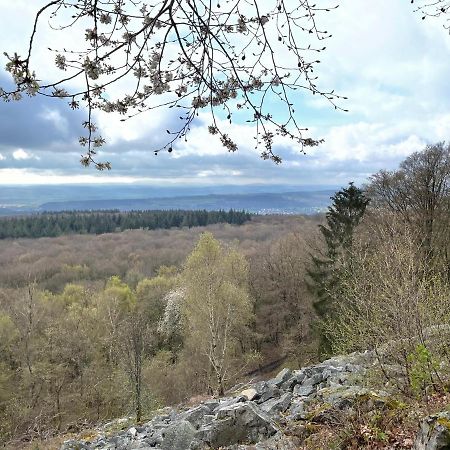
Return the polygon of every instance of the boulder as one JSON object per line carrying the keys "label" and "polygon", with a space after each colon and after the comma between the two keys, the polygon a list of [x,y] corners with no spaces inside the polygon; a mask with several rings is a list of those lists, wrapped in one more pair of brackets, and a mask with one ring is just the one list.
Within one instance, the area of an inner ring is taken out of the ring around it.
{"label": "boulder", "polygon": [[162,434],[162,438],[161,449],[166,450],[192,450],[201,448],[200,443],[196,438],[196,431],[190,422],[183,420],[175,422],[167,427]]}
{"label": "boulder", "polygon": [[296,385],[293,390],[293,394],[296,396],[307,397],[315,393],[316,389],[313,385],[309,384],[310,385]]}
{"label": "boulder", "polygon": [[269,384],[279,387],[291,377],[292,373],[291,369],[285,368],[278,373],[276,377],[268,381]]}
{"label": "boulder", "polygon": [[429,416],[421,422],[419,431],[414,444],[413,450],[450,450],[450,412],[443,412],[438,414]]}
{"label": "boulder", "polygon": [[246,397],[247,400],[251,401],[255,399],[255,398],[259,396],[258,391],[254,388],[248,388],[250,389],[246,389],[241,392],[240,395]]}
{"label": "boulder", "polygon": [[204,416],[210,414],[210,409],[204,405],[200,405],[196,407],[183,412],[178,415],[177,420],[184,420],[189,422],[197,429],[202,425]]}
{"label": "boulder", "polygon": [[301,370],[294,370],[291,377],[281,385],[281,389],[285,391],[289,390],[291,392],[295,385],[300,384],[303,382],[306,376],[305,371]]}
{"label": "boulder", "polygon": [[264,411],[271,416],[277,415],[278,413],[283,412],[288,408],[293,397],[291,393],[287,392],[277,399],[276,398],[268,400],[264,403],[260,404],[260,408]]}
{"label": "boulder", "polygon": [[286,419],[289,420],[293,420],[295,421],[302,420],[306,419],[307,414],[306,413],[305,407],[305,403],[297,398],[293,400],[289,408],[288,413],[289,414]]}
{"label": "boulder", "polygon": [[208,425],[202,426],[198,432],[197,437],[213,448],[217,448],[242,443],[255,443],[276,433],[277,429],[269,417],[254,404],[250,402],[246,402],[224,407],[218,410],[216,419]]}
{"label": "boulder", "polygon": [[289,436],[287,436],[282,433],[277,433],[268,439],[260,442],[255,445],[240,445],[227,448],[230,450],[299,450],[299,443],[297,438]]}
{"label": "boulder", "polygon": [[266,382],[260,382],[254,386],[258,393],[258,397],[255,400],[256,403],[261,403],[265,402],[270,399],[275,398],[279,398],[283,391],[273,384],[270,384]]}
{"label": "boulder", "polygon": [[203,402],[202,405],[208,408],[211,414],[220,404],[220,401],[215,399],[210,399]]}
{"label": "boulder", "polygon": [[220,409],[237,404],[238,403],[246,401],[246,397],[239,395],[238,397],[234,397],[222,398],[218,403],[214,409],[212,411],[213,413],[217,413]]}

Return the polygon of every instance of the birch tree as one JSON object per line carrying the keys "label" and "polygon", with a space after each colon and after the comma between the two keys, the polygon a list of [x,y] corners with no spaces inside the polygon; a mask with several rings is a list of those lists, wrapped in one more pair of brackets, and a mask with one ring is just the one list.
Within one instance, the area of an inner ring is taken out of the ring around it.
{"label": "birch tree", "polygon": [[207,359],[214,391],[219,395],[223,395],[226,382],[231,373],[234,363],[241,355],[237,344],[239,335],[244,332],[252,317],[252,301],[249,295],[247,284],[248,266],[244,257],[233,248],[226,248],[222,245],[209,233],[204,232],[194,250],[188,258],[184,269],[183,276],[185,298],[183,305],[186,339],[196,346],[202,356]]}

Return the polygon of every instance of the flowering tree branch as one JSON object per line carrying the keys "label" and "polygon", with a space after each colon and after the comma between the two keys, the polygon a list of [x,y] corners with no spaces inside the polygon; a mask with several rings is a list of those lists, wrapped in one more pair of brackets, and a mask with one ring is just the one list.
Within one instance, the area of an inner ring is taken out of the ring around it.
{"label": "flowering tree branch", "polygon": [[446,21],[444,28],[450,31],[450,0],[435,0],[431,1],[427,0],[411,0],[411,4],[416,4],[417,6],[415,11],[421,13],[423,20],[430,17],[435,18],[444,17]]}
{"label": "flowering tree branch", "polygon": [[[331,36],[316,26],[316,15],[337,7],[326,8],[311,4],[309,0],[273,0],[260,2],[245,0],[219,0],[214,6],[211,0],[159,0],[152,4],[137,0],[53,0],[37,11],[26,57],[4,53],[9,60],[6,69],[14,78],[15,88],[10,91],[0,90],[0,95],[5,101],[18,100],[25,94],[30,96],[41,95],[66,99],[73,110],[83,106],[87,107],[86,134],[78,140],[86,150],[80,162],[86,166],[93,164],[100,170],[112,168],[109,162],[101,162],[96,159],[97,151],[105,142],[92,119],[94,110],[120,114],[126,120],[157,108],[179,108],[180,126],[174,130],[167,130],[168,138],[163,146],[154,149],[155,154],[163,150],[170,152],[180,138],[186,139],[199,112],[206,109],[210,114],[209,132],[219,137],[227,151],[235,152],[238,147],[234,139],[223,128],[224,121],[233,122],[234,116],[255,126],[255,146],[261,149],[261,157],[279,163],[281,159],[274,149],[274,139],[279,136],[291,138],[304,152],[304,147],[318,145],[321,141],[304,136],[305,130],[297,122],[294,101],[299,99],[298,93],[307,92],[324,98],[337,109],[343,109],[335,102],[342,97],[333,92],[318,89],[314,68],[320,61],[315,56],[326,48],[320,43]],[[77,50],[53,49],[56,67],[65,75],[51,82],[41,83],[31,65],[37,29],[44,14],[50,14],[50,26],[54,29],[74,33],[81,29],[85,36],[72,39],[78,46]],[[112,87],[122,80],[126,80],[129,92],[116,98],[112,95]],[[70,21],[64,24],[69,11]]]}

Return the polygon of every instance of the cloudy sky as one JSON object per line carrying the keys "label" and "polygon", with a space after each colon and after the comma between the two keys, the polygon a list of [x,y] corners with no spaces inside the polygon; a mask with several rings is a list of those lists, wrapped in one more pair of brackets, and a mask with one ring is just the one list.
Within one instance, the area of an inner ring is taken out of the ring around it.
{"label": "cloudy sky", "polygon": [[[152,113],[124,123],[117,117],[105,115],[98,118],[102,134],[109,140],[100,159],[112,161],[113,171],[99,174],[94,168],[82,168],[79,163],[81,150],[77,142],[85,115],[83,111],[72,112],[65,102],[41,97],[14,103],[0,103],[0,184],[124,182],[142,182],[160,185],[257,184],[316,185],[342,185],[351,180],[362,182],[371,174],[383,168],[393,168],[410,153],[422,149],[426,144],[450,139],[450,37],[439,20],[423,22],[408,0],[352,0],[343,2],[337,10],[322,17],[322,26],[333,34],[323,54],[318,72],[321,88],[335,90],[349,99],[341,104],[350,111],[346,113],[337,111],[314,97],[305,97],[297,108],[300,124],[309,128],[310,136],[325,139],[325,143],[303,155],[292,144],[281,149],[285,161],[279,166],[261,159],[252,147],[251,133],[244,124],[234,124],[232,131],[241,138],[239,151],[233,154],[227,153],[218,140],[207,133],[208,117],[199,116],[187,143],[179,144],[172,154],[162,153],[155,157],[151,150],[162,138],[172,119],[167,113]],[[0,0],[0,51],[23,53],[34,14],[42,0]],[[44,76],[52,76],[52,65],[43,52],[36,55]],[[1,55],[0,86],[8,87],[8,75],[3,69],[6,59]],[[44,48],[54,37],[42,30],[40,37]]]}

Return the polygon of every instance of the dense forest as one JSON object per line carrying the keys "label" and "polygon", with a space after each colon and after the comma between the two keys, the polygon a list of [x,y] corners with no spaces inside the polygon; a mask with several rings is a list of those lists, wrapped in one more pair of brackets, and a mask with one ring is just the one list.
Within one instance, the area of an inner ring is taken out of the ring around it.
{"label": "dense forest", "polygon": [[[219,389],[217,377],[205,359],[203,343],[211,342],[207,334],[196,335],[205,317],[198,302],[204,290],[203,285],[214,272],[219,275],[216,299],[225,304],[233,299],[238,315],[233,317],[226,363],[227,377],[219,377],[224,388],[238,378],[266,363],[285,357],[297,365],[314,358],[314,349],[308,347],[310,314],[306,286],[298,275],[304,271],[307,248],[305,237],[314,234],[319,218],[299,216],[256,216],[253,220],[240,226],[217,224],[204,227],[146,231],[135,230],[103,235],[74,235],[55,238],[4,240],[0,244],[0,314],[2,377],[0,386],[1,436],[6,440],[19,435],[31,437],[43,436],[136,412],[136,373],[129,372],[135,356],[143,362],[139,372],[140,411],[144,416],[158,406],[179,402],[192,395]],[[179,312],[179,298],[191,299]],[[298,338],[304,339],[301,349],[295,342]],[[138,346],[134,355],[129,351],[134,344]],[[201,273],[207,267],[211,273]],[[181,323],[175,317],[184,317]]]}
{"label": "dense forest", "polygon": [[[22,442],[80,429],[115,418],[133,416],[137,422],[150,416],[158,406],[177,404],[199,395],[221,395],[231,386],[280,362],[295,369],[337,353],[373,350],[378,360],[367,378],[401,395],[402,417],[422,405],[445,400],[449,382],[450,268],[450,146],[438,144],[408,156],[395,171],[381,171],[371,177],[362,189],[351,183],[334,194],[325,216],[257,216],[242,225],[216,224],[202,227],[128,231],[98,235],[75,235],[36,239],[14,239],[0,241],[0,437],[4,442]],[[359,442],[381,445],[387,434],[373,425],[373,417],[365,417]]]}
{"label": "dense forest", "polygon": [[251,214],[244,211],[237,211],[230,209],[229,211],[183,210],[156,210],[121,212],[117,210],[107,211],[78,211],[48,212],[27,216],[0,218],[0,239],[30,237],[28,238],[53,237],[69,234],[100,234],[133,229],[145,229],[149,230],[162,229],[167,229],[175,227],[187,227],[204,226],[219,223],[226,223],[240,225],[251,219]]}

